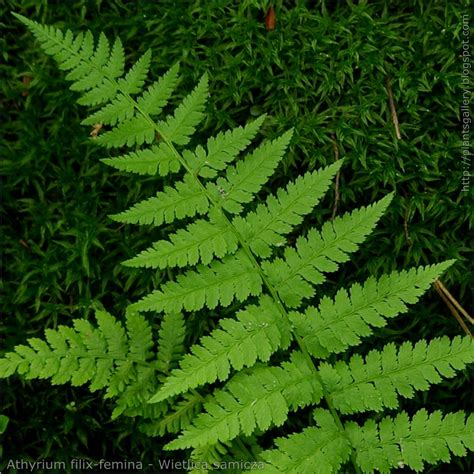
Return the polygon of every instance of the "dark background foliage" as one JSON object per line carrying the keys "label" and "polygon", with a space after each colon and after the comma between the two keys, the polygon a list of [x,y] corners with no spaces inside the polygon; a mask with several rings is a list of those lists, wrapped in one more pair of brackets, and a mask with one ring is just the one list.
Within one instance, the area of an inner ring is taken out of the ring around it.
{"label": "dark background foliage", "polygon": [[[149,47],[153,52],[152,72],[158,75],[179,60],[183,79],[179,90],[182,97],[205,71],[210,72],[211,88],[208,116],[197,140],[266,112],[270,116],[262,133],[272,137],[294,126],[295,132],[289,153],[267,188],[272,189],[306,170],[329,164],[335,159],[334,142],[345,163],[341,174],[338,213],[346,212],[395,190],[396,197],[381,224],[351,262],[330,279],[328,291],[374,274],[415,265],[458,259],[442,280],[466,309],[470,305],[468,288],[471,277],[469,237],[472,220],[472,195],[462,192],[459,108],[462,99],[460,54],[462,14],[467,12],[469,2],[419,1],[391,2],[276,2],[277,27],[273,32],[265,30],[266,1],[163,2],[7,0],[1,4],[0,75],[2,197],[1,202],[2,288],[0,328],[7,350],[31,336],[41,337],[45,328],[70,323],[73,318],[89,316],[96,300],[119,316],[128,302],[137,300],[168,275],[126,268],[119,265],[162,234],[156,229],[120,226],[106,217],[153,193],[163,180],[139,178],[112,171],[98,161],[105,154],[89,140],[89,130],[79,125],[86,112],[75,105],[76,94],[68,90],[63,75],[39,49],[31,34],[8,13],[13,10],[37,21],[74,30],[89,29],[122,38],[130,65]],[[54,387],[42,381],[26,382],[16,377],[2,384],[2,412],[11,418],[2,442],[4,459],[43,459],[66,460],[77,457],[155,461],[162,456],[162,439],[149,439],[135,430],[133,420],[110,421],[111,404],[81,388]],[[406,315],[397,319],[358,351],[392,341],[461,334],[462,330],[433,289]],[[403,404],[410,413],[423,404],[430,410],[471,410],[471,385],[465,373]],[[299,232],[331,217],[334,204],[333,189]],[[401,130],[401,140],[396,139],[385,86],[388,78],[392,87]],[[468,472],[469,460],[457,460],[431,468],[429,472]],[[194,323],[194,335],[204,333],[214,322],[210,319]]]}

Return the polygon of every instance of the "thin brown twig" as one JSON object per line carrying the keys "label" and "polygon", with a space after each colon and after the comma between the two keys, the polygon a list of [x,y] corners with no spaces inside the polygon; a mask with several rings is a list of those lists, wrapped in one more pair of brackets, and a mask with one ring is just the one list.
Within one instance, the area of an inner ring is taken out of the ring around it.
{"label": "thin brown twig", "polygon": [[474,337],[471,333],[469,329],[457,311],[441,288],[439,284],[439,280],[436,280],[433,285],[435,289],[443,300],[452,314],[456,319],[466,334],[472,338]]}
{"label": "thin brown twig", "polygon": [[399,124],[398,117],[394,101],[393,93],[390,82],[389,78],[387,78],[386,83],[386,85],[388,96],[392,119],[393,120],[396,136],[398,140],[401,140],[401,136]]}
{"label": "thin brown twig", "polygon": [[439,286],[441,290],[456,308],[465,318],[470,324],[474,324],[474,318],[467,313],[467,312],[443,284],[439,279],[437,280],[436,281],[437,285]]}
{"label": "thin brown twig", "polygon": [[[435,280],[434,286],[436,290],[442,298],[465,332],[472,337],[473,337],[465,323],[459,314],[458,311],[473,325],[474,320],[464,309],[444,286],[439,280]],[[390,108],[397,139],[401,141],[401,136],[397,112],[396,109],[392,90],[389,77],[387,78],[386,83],[387,90]],[[411,246],[412,244],[408,229],[408,207],[406,208],[404,220],[404,227],[405,235],[408,245]]]}
{"label": "thin brown twig", "polygon": [[405,237],[408,245],[410,248],[413,244],[413,243],[410,236],[408,227],[409,207],[407,206],[405,211],[404,220],[404,227]]}
{"label": "thin brown twig", "polygon": [[[335,217],[338,209],[338,205],[340,200],[340,193],[339,189],[340,185],[340,170],[337,171],[335,182],[335,196],[332,214],[331,220],[333,220]],[[336,163],[339,159],[339,150],[337,144],[335,135],[333,135],[333,141],[332,139],[334,152]]]}
{"label": "thin brown twig", "polygon": [[[471,337],[474,337],[458,312],[459,311],[466,319],[469,323],[474,324],[474,318],[471,317],[451,294],[438,278],[434,283],[434,287],[445,303],[450,311],[463,329],[465,333]],[[393,124],[395,129],[397,139],[401,141],[401,136],[398,118],[392,90],[389,77],[386,80],[386,85]],[[412,241],[409,234],[408,227],[408,206],[405,211],[404,226],[405,235],[408,245],[412,246]]]}

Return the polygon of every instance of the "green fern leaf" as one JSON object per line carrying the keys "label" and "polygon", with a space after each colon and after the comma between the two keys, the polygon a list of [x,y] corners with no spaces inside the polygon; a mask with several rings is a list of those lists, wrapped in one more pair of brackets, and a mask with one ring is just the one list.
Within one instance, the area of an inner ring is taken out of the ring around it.
{"label": "green fern leaf", "polygon": [[292,308],[299,305],[303,299],[314,295],[313,285],[317,285],[323,282],[325,278],[322,272],[333,272],[337,270],[338,264],[349,260],[348,254],[357,250],[359,245],[373,229],[392,199],[393,195],[389,195],[373,205],[358,209],[323,225],[320,233],[314,229],[309,230],[307,237],[301,237],[297,240],[296,249],[290,247],[285,249],[285,260],[277,258],[272,262],[263,262],[262,267],[272,284],[278,291],[285,304]]}
{"label": "green fern leaf", "polygon": [[[195,265],[127,309],[125,326],[103,310],[96,311],[97,327],[84,319],[45,333],[45,340],[34,338],[0,358],[0,378],[17,373],[27,378],[49,378],[53,384],[90,385],[91,391],[103,389],[105,398],[115,398],[112,419],[122,415],[137,418],[136,427],[153,436],[182,430],[182,434],[168,445],[167,449],[192,448],[191,458],[213,462],[256,457],[268,461],[267,472],[342,472],[349,457],[357,470],[390,472],[400,466],[422,471],[425,462],[449,461],[451,454],[462,456],[473,447],[474,417],[464,420],[464,414],[417,413],[411,421],[404,412],[393,419],[376,416],[362,426],[349,421],[344,425],[339,415],[397,407],[399,400],[455,374],[473,361],[472,340],[459,338],[402,344],[398,350],[392,343],[363,357],[356,354],[347,362],[333,362],[332,355],[342,353],[414,303],[452,262],[373,278],[338,292],[334,298],[320,297],[318,308],[312,306],[288,313],[287,308],[298,308],[305,298],[314,296],[315,286],[325,281],[325,273],[337,271],[374,228],[390,201],[391,195],[371,206],[353,211],[301,236],[294,247],[286,246],[285,237],[310,213],[341,166],[341,162],[302,176],[257,204],[255,198],[279,164],[290,141],[291,132],[259,146],[237,161],[261,128],[265,117],[207,139],[207,144],[185,148],[203,117],[208,91],[207,75],[167,118],[159,116],[170,101],[178,82],[177,64],[145,90],[151,55],[148,50],[131,69],[125,72],[125,54],[119,39],[111,46],[104,34],[95,42],[91,32],[72,34],[14,15],[32,31],[44,50],[57,61],[72,89],[81,93],[78,103],[96,107],[83,124],[107,126],[94,140],[105,147],[135,147],[128,154],[102,160],[119,170],[154,176],[186,171],[183,176],[155,196],[113,217],[118,222],[159,225],[183,218],[196,218],[125,264],[167,270]],[[322,396],[330,410],[315,409],[315,425],[276,441],[276,448],[261,453],[256,437],[286,421],[291,410],[320,403]],[[217,327],[209,319],[190,324],[199,340],[183,358],[185,326],[181,312],[228,306],[235,301],[246,305],[228,309]],[[152,329],[138,311],[162,311],[157,352],[155,356]],[[271,357],[286,360],[291,341],[299,348],[279,367],[269,365]],[[205,384],[224,382],[231,376],[222,389],[207,386],[206,399],[194,390]],[[316,368],[311,357],[331,359]],[[280,252],[271,260],[273,247],[283,247],[283,259]],[[211,325],[211,334],[201,335]],[[251,212],[242,213],[248,204]]]}
{"label": "green fern leaf", "polygon": [[223,170],[231,162],[236,158],[238,154],[247,148],[256,135],[266,118],[266,114],[251,122],[244,127],[238,127],[210,138],[207,142],[207,154],[202,147],[198,147],[194,153],[188,156],[187,160],[193,172],[205,178],[214,178],[217,174],[217,172]]}
{"label": "green fern leaf", "polygon": [[235,299],[243,301],[251,295],[258,296],[261,292],[262,282],[260,276],[254,272],[252,264],[243,252],[240,251],[234,255],[225,257],[222,262],[215,260],[207,267],[202,265],[198,266],[196,271],[188,271],[183,275],[179,275],[176,281],[170,281],[163,285],[160,290],[156,290],[138,302],[130,306],[134,311],[150,311],[179,312],[184,309],[188,311],[196,311],[206,306],[212,309],[218,305],[227,306]]}
{"label": "green fern leaf", "polygon": [[103,32],[99,36],[99,40],[97,45],[96,50],[91,60],[95,67],[100,69],[108,62],[110,54],[110,47],[109,42],[107,38]]}
{"label": "green fern leaf", "polygon": [[369,420],[362,427],[353,422],[346,423],[345,429],[356,452],[356,461],[365,473],[371,473],[377,470],[383,473],[391,473],[393,468],[409,467],[418,472],[424,471],[424,462],[434,464],[440,461],[448,462],[451,457],[451,453],[457,456],[466,456],[467,450],[474,451],[474,415],[470,415],[466,421],[464,412],[450,413],[443,416],[439,410],[429,414],[423,409],[415,414],[411,420],[406,413],[402,412],[393,419],[389,417],[382,419],[378,424],[373,420]]}
{"label": "green fern leaf", "polygon": [[373,277],[369,278],[363,285],[355,284],[347,292],[344,288],[336,294],[334,300],[326,296],[321,299],[318,309],[309,306],[304,314],[291,312],[290,317],[296,331],[303,340],[308,350],[314,357],[325,358],[331,353],[341,353],[351,346],[358,345],[362,337],[369,336],[373,331],[372,327],[384,327],[387,323],[387,319],[408,311],[405,303],[414,304],[429,287],[454,261],[450,260],[437,265],[412,269],[408,271],[396,272],[383,276],[378,280]]}
{"label": "green fern leaf", "polygon": [[171,68],[145,91],[142,96],[137,99],[137,107],[142,114],[149,114],[150,116],[159,115],[170,99],[172,94],[176,87],[178,79],[179,66],[177,63]]}
{"label": "green fern leaf", "polygon": [[85,76],[76,82],[71,87],[72,90],[83,91],[91,89],[77,100],[80,105],[97,105],[108,101],[115,97],[117,90],[117,85],[105,76],[104,67],[109,60],[110,52],[110,48],[109,43],[104,34],[100,34],[99,41],[95,52],[90,60],[92,68],[91,74]]}
{"label": "green fern leaf", "polygon": [[208,210],[209,204],[208,200],[203,191],[190,175],[186,175],[182,181],[177,183],[174,188],[167,186],[163,192],[157,193],[156,197],[140,202],[128,210],[118,214],[110,216],[113,220],[124,223],[161,225],[163,223],[170,223],[177,219],[194,216],[196,214],[203,214]]}
{"label": "green fern leaf", "polygon": [[101,35],[101,39],[95,55],[94,52],[94,42],[92,34],[88,31],[85,35],[80,34],[74,39],[72,33],[68,30],[65,35],[58,29],[51,27],[41,25],[19,14],[13,13],[14,16],[28,27],[33,33],[40,43],[45,53],[53,57],[59,64],[62,69],[71,71],[67,74],[66,79],[74,82],[70,89],[77,90],[88,90],[100,84],[104,78],[104,73],[100,66],[104,64],[104,59],[107,55],[108,43],[105,36]]}
{"label": "green fern leaf", "polygon": [[118,94],[111,102],[100,109],[96,112],[85,119],[81,123],[84,125],[94,125],[98,123],[105,125],[114,125],[119,122],[127,121],[133,117],[135,113],[134,104],[129,101],[128,97],[122,94]]}
{"label": "green fern leaf", "polygon": [[100,86],[105,78],[104,74],[103,67],[109,55],[109,45],[105,35],[101,34],[97,47],[94,53],[94,41],[92,35],[86,33],[80,54],[84,58],[88,57],[88,60],[84,61],[75,69],[68,73],[67,79],[74,82],[69,89],[76,91],[87,91]]}
{"label": "green fern leaf", "polygon": [[469,337],[449,339],[445,337],[432,340],[428,345],[423,339],[414,346],[408,342],[403,343],[397,351],[395,344],[386,345],[382,352],[370,351],[365,360],[359,355],[354,355],[348,363],[339,362],[333,367],[328,364],[322,364],[319,369],[324,388],[337,410],[344,414],[372,410],[380,411],[384,408],[398,408],[398,395],[412,399],[415,390],[428,390],[431,384],[440,383],[443,377],[452,377],[469,363],[474,362],[474,339]]}
{"label": "green fern leaf", "polygon": [[[111,419],[115,419],[122,415],[132,416],[149,417],[151,412],[146,402],[158,385],[158,381],[156,371],[153,367],[146,367],[138,365],[134,366],[125,362],[120,368],[115,377],[111,381],[108,389],[104,398],[117,397],[116,406],[112,412]],[[161,416],[164,411],[164,407],[156,405],[153,416]]]}
{"label": "green fern leaf", "polygon": [[135,313],[127,313],[126,326],[129,339],[128,345],[129,347],[129,355],[134,360],[145,361],[151,358],[153,355],[152,349],[154,346],[152,331],[150,326],[143,316]]}
{"label": "green fern leaf", "polygon": [[105,78],[103,81],[91,90],[86,93],[80,98],[77,101],[79,105],[88,106],[93,106],[104,103],[109,101],[115,97],[117,93],[117,87],[109,79]]}
{"label": "green fern leaf", "polygon": [[348,460],[351,452],[351,446],[344,432],[336,424],[332,415],[326,410],[318,409],[313,413],[318,427],[310,427],[299,433],[291,435],[286,438],[279,438],[274,441],[278,448],[262,452],[261,456],[268,464],[261,472],[297,474],[303,473],[326,474],[337,473],[342,465]]}
{"label": "green fern leaf", "polygon": [[147,50],[139,59],[125,76],[124,78],[118,80],[118,86],[120,90],[123,94],[136,94],[141,92],[147,76],[149,70],[151,58],[151,51]]}
{"label": "green fern leaf", "polygon": [[108,61],[104,68],[104,75],[110,78],[114,79],[120,77],[124,74],[125,66],[125,56],[123,47],[121,42],[118,37],[115,41]]}
{"label": "green fern leaf", "polygon": [[207,186],[208,191],[218,200],[223,208],[232,213],[237,214],[241,212],[243,208],[241,204],[250,202],[255,194],[260,190],[274,171],[282,158],[291,138],[293,132],[289,131],[273,141],[266,142],[259,147],[251,154],[234,166],[228,168],[225,178],[219,178],[216,184],[210,182]]}
{"label": "green fern leaf", "polygon": [[200,344],[191,347],[191,354],[187,354],[180,363],[180,368],[173,371],[159,391],[149,402],[154,403],[207,383],[211,383],[218,379],[222,381],[228,378],[231,367],[237,370],[254,365],[258,360],[266,362],[275,351],[280,348],[284,349],[288,347],[291,339],[289,324],[282,318],[278,310],[270,298],[263,296],[258,306],[249,306],[244,310],[237,313],[237,319],[224,319],[220,321],[221,328],[213,331],[210,336],[203,337]]}
{"label": "green fern leaf", "polygon": [[196,87],[183,101],[181,105],[177,108],[173,116],[169,118],[164,122],[158,122],[158,128],[162,136],[174,143],[180,145],[185,145],[189,142],[190,138],[199,122],[204,118],[204,110],[208,94],[208,78],[205,73]]}
{"label": "green fern leaf", "polygon": [[119,170],[136,173],[142,175],[156,175],[165,176],[171,173],[176,173],[180,170],[181,166],[179,161],[166,143],[162,142],[158,146],[154,146],[124,155],[112,158],[105,158],[100,161]]}
{"label": "green fern leaf", "polygon": [[125,262],[124,265],[132,267],[165,268],[176,267],[183,267],[199,263],[208,264],[216,257],[222,258],[227,254],[235,252],[238,246],[238,242],[236,237],[221,214],[211,211],[209,213],[210,221],[201,219],[174,233],[169,236],[169,241],[165,240],[158,241],[151,248],[144,251],[135,257]]}
{"label": "green fern leaf", "polygon": [[80,63],[84,59],[80,56],[79,52],[83,43],[84,34],[80,33],[74,37],[73,33],[69,30],[67,30],[64,36],[63,43],[59,44],[53,40],[52,42],[55,46],[57,53],[52,55],[58,63],[59,69],[66,71],[76,68]]}
{"label": "green fern leaf", "polygon": [[[81,48],[74,52],[82,59],[77,65],[77,66],[71,69],[69,73],[65,76],[66,80],[74,82],[71,87],[77,90],[86,90],[95,85],[104,77],[99,70],[94,70],[92,65],[90,59],[94,51],[94,40],[92,35],[89,31],[84,34],[85,35],[80,37],[80,43],[76,44]],[[60,48],[60,41],[56,40],[56,41]],[[54,59],[59,60],[58,55]]]}
{"label": "green fern leaf", "polygon": [[176,366],[177,360],[181,357],[184,350],[185,326],[183,315],[180,313],[171,313],[165,315],[163,319],[159,333],[158,350],[156,366],[162,373],[166,374]]}
{"label": "green fern leaf", "polygon": [[329,187],[331,180],[340,168],[342,160],[336,163],[316,172],[309,172],[298,178],[284,189],[280,189],[276,196],[270,195],[264,204],[260,204],[255,211],[248,213],[244,218],[237,216],[232,222],[242,237],[248,241],[252,250],[261,257],[265,258],[271,255],[271,246],[280,246],[285,245],[286,241],[283,237],[303,221],[303,216],[310,213]]}
{"label": "green fern leaf", "polygon": [[8,377],[15,372],[22,373],[27,379],[40,378],[51,378],[52,384],[64,384],[68,382],[77,387],[89,382],[91,391],[107,388],[106,397],[118,396],[125,388],[128,383],[136,379],[135,364],[147,365],[152,354],[150,350],[152,344],[150,328],[141,315],[131,313],[127,318],[127,333],[119,321],[105,311],[97,310],[95,315],[98,323],[98,328],[94,328],[88,321],[81,319],[74,320],[74,327],[59,326],[57,330],[48,329],[45,331],[46,341],[35,338],[29,340],[29,346],[23,345],[17,346],[14,351],[6,354],[0,361],[0,378]]}
{"label": "green fern leaf", "polygon": [[137,116],[120,123],[111,130],[101,134],[95,138],[95,142],[100,145],[110,148],[126,146],[130,147],[134,145],[141,145],[144,143],[151,144],[155,139],[155,125],[142,116]]}
{"label": "green fern leaf", "polygon": [[159,419],[152,421],[140,422],[139,429],[149,436],[162,436],[167,433],[177,433],[190,425],[192,420],[202,408],[202,398],[199,394],[193,393],[184,394],[184,399],[173,403],[173,410],[163,414]]}
{"label": "green fern leaf", "polygon": [[245,435],[251,435],[257,428],[263,431],[268,430],[272,425],[279,426],[285,422],[289,411],[319,401],[322,395],[321,387],[315,378],[314,373],[301,353],[296,352],[292,354],[291,362],[284,362],[281,367],[257,367],[249,374],[240,373],[226,384],[225,389],[215,391],[212,400],[205,404],[206,413],[199,415],[191,426],[185,430],[178,438],[164,447],[167,449],[181,449],[191,447],[198,447],[234,439],[241,432]]}

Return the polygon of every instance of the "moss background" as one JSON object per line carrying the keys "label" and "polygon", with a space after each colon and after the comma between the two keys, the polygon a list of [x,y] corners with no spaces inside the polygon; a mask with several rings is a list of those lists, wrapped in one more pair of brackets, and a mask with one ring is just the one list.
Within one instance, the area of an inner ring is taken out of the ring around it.
{"label": "moss background", "polygon": [[[179,60],[181,67],[181,95],[188,91],[204,71],[211,72],[209,114],[200,136],[205,138],[223,128],[245,123],[251,115],[270,114],[263,133],[272,137],[293,126],[296,131],[289,154],[268,187],[275,187],[293,176],[335,161],[334,140],[345,163],[341,175],[338,214],[376,200],[394,189],[396,197],[379,226],[349,265],[332,277],[332,288],[387,271],[454,258],[458,260],[442,280],[464,307],[469,309],[472,272],[469,235],[472,223],[472,193],[462,192],[461,135],[460,131],[462,14],[468,12],[468,2],[422,1],[327,2],[275,1],[277,25],[273,32],[264,28],[268,1],[84,1],[6,0],[1,4],[0,75],[2,200],[1,204],[2,278],[1,323],[5,351],[31,336],[42,336],[45,328],[69,323],[73,318],[90,316],[92,302],[99,301],[115,314],[157,285],[163,275],[119,266],[161,235],[156,229],[120,226],[106,217],[153,193],[158,179],[144,179],[115,172],[98,161],[105,154],[89,140],[89,130],[79,124],[84,114],[52,60],[43,55],[31,35],[8,12],[15,11],[38,21],[78,31],[86,28],[123,39],[129,65],[150,47],[154,55],[152,70],[157,75]],[[11,421],[2,439],[3,460],[93,458],[142,460],[153,463],[162,456],[163,439],[149,439],[135,430],[133,420],[110,421],[111,405],[84,389],[50,386],[46,381],[27,382],[16,377],[2,383],[2,411]],[[407,314],[395,320],[366,345],[463,333],[460,327],[433,289]],[[472,387],[467,372],[403,404],[410,413],[423,404],[430,410],[472,410]],[[335,198],[332,190],[305,225],[320,224],[331,216]],[[454,459],[451,463],[432,467],[426,472],[470,472],[469,459]],[[386,81],[391,83],[401,129],[401,140],[397,140],[390,113]]]}

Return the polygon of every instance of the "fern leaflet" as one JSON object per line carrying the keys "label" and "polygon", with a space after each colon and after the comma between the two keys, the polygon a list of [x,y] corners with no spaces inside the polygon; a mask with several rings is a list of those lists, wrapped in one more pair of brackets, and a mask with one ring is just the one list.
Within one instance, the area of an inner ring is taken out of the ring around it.
{"label": "fern leaflet", "polygon": [[365,208],[358,209],[323,225],[320,232],[313,229],[309,231],[307,237],[301,237],[297,240],[296,249],[288,246],[285,250],[285,260],[278,258],[271,262],[263,262],[262,268],[286,305],[290,307],[295,307],[299,305],[303,298],[308,298],[314,295],[313,285],[321,284],[325,279],[322,272],[333,272],[337,270],[338,264],[348,260],[348,254],[357,250],[358,246],[373,229],[392,199],[392,195],[388,195],[377,203]]}
{"label": "fern leaflet", "polygon": [[214,260],[210,266],[199,265],[195,271],[188,271],[183,275],[179,275],[176,280],[165,283],[160,290],[156,290],[138,302],[133,304],[131,308],[136,311],[153,311],[178,312],[182,310],[195,311],[204,307],[215,308],[219,304],[226,306],[230,305],[235,299],[243,301],[251,295],[258,296],[262,291],[262,281],[259,275],[255,273],[252,264],[243,252],[240,251],[234,255],[227,256],[221,261]]}
{"label": "fern leaflet", "polygon": [[231,367],[237,370],[255,365],[257,359],[266,362],[275,351],[280,348],[284,349],[288,347],[291,338],[289,325],[281,317],[278,310],[269,297],[262,297],[259,306],[249,306],[244,310],[237,313],[237,319],[223,319],[220,323],[221,329],[214,330],[211,335],[203,337],[200,345],[196,345],[191,348],[191,354],[186,355],[180,363],[180,368],[173,371],[158,393],[149,402],[157,402],[190,389],[206,383],[211,383],[218,379],[222,381],[228,378]]}
{"label": "fern leaflet", "polygon": [[327,410],[317,409],[313,414],[318,427],[310,427],[299,433],[291,435],[287,438],[277,438],[275,441],[277,449],[268,450],[261,453],[261,457],[268,463],[263,472],[274,473],[286,473],[295,474],[304,473],[327,474],[338,472],[341,465],[347,461],[351,452],[351,447],[348,439],[336,424],[333,417]]}
{"label": "fern leaflet", "polygon": [[344,288],[336,294],[334,300],[326,296],[321,299],[318,308],[311,307],[307,308],[305,314],[294,312],[290,313],[291,320],[295,327],[296,331],[303,339],[308,350],[314,357],[325,358],[331,353],[339,353],[345,351],[348,347],[359,344],[362,337],[366,337],[373,333],[373,328],[384,327],[387,323],[386,319],[407,311],[406,303],[414,304],[429,287],[454,261],[450,260],[437,265],[388,274],[383,276],[378,280],[373,277],[369,278],[363,285],[355,284],[347,292]]}
{"label": "fern leaflet", "polygon": [[283,363],[281,367],[257,367],[248,375],[241,373],[228,382],[225,389],[215,391],[212,400],[205,404],[206,413],[198,415],[192,426],[184,430],[179,437],[167,445],[167,449],[180,449],[190,447],[198,447],[234,439],[241,432],[245,435],[250,435],[257,429],[268,430],[271,425],[280,426],[286,421],[289,411],[317,402],[321,398],[322,390],[306,360],[301,353],[295,352],[292,356],[291,361]]}
{"label": "fern leaflet", "polygon": [[170,223],[177,219],[194,216],[196,214],[203,214],[208,210],[209,202],[206,196],[196,183],[187,175],[183,181],[177,183],[175,187],[165,187],[164,191],[159,193],[154,197],[141,202],[137,204],[128,210],[116,215],[111,216],[114,220],[124,223],[152,224],[156,226],[166,223]]}
{"label": "fern leaflet", "polygon": [[209,214],[209,220],[201,219],[189,224],[186,229],[180,229],[169,236],[169,241],[163,240],[155,243],[152,248],[145,250],[135,257],[125,262],[125,265],[133,267],[168,268],[194,265],[200,262],[207,265],[216,257],[222,258],[227,254],[235,252],[239,246],[236,236],[231,231],[222,215],[211,210]]}
{"label": "fern leaflet", "polygon": [[458,337],[450,341],[447,337],[434,339],[428,344],[423,339],[414,345],[406,341],[397,349],[393,343],[385,346],[382,351],[370,351],[364,360],[360,355],[353,356],[348,363],[339,362],[333,367],[328,364],[322,364],[319,369],[325,392],[327,392],[335,408],[343,414],[371,410],[381,411],[384,407],[391,408],[398,408],[398,395],[412,399],[415,390],[428,390],[431,384],[442,382],[442,377],[453,377],[457,370],[461,370],[469,363],[474,362],[474,339]]}
{"label": "fern leaflet", "polygon": [[346,423],[345,428],[356,452],[357,464],[362,468],[363,472],[371,473],[377,470],[383,473],[392,472],[392,468],[402,468],[407,466],[418,472],[424,471],[424,461],[433,464],[439,461],[449,461],[452,453],[458,456],[463,456],[467,454],[467,449],[474,450],[474,416],[470,415],[466,421],[464,412],[450,413],[443,416],[439,410],[429,414],[426,410],[422,409],[415,414],[411,420],[406,413],[402,412],[394,418],[386,417],[377,423],[373,420],[367,421],[362,427],[353,422]]}
{"label": "fern leaflet", "polygon": [[168,145],[161,142],[158,146],[154,146],[114,158],[105,158],[100,161],[119,170],[124,171],[131,172],[143,175],[156,175],[157,173],[163,177],[171,173],[177,173],[181,167],[180,163],[173,154]]}
{"label": "fern leaflet", "polygon": [[182,313],[169,313],[164,316],[159,332],[158,347],[156,366],[162,373],[166,374],[175,367],[177,361],[182,355],[184,351],[185,325],[184,319]]}

